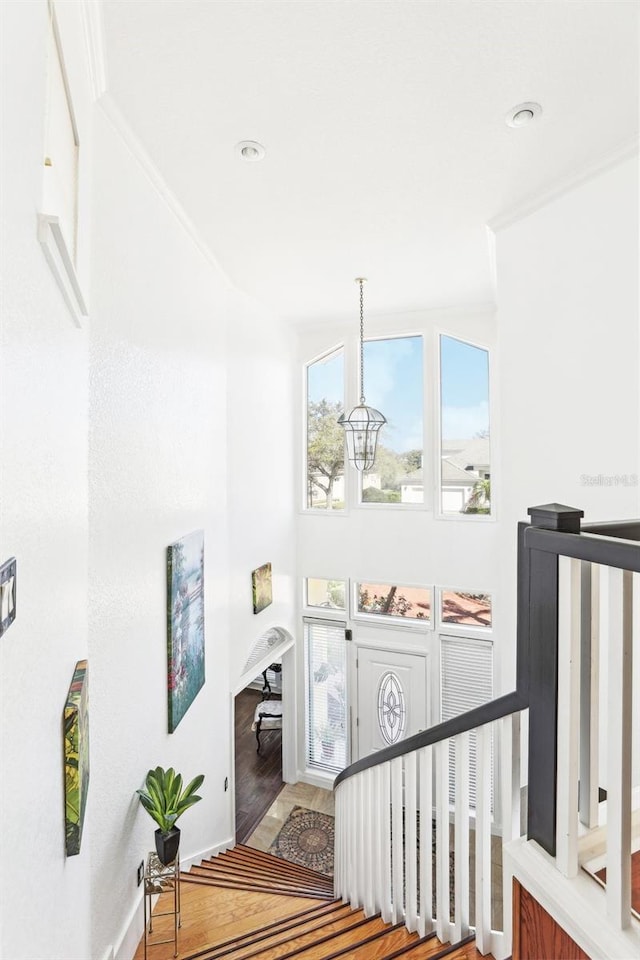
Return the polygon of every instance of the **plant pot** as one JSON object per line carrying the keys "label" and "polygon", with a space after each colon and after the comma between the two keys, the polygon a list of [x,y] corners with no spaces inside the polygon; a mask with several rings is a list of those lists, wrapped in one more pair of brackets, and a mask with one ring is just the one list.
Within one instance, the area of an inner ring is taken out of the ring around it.
{"label": "plant pot", "polygon": [[175,827],[167,833],[163,833],[159,828],[155,832],[155,844],[158,857],[162,864],[166,866],[174,862],[178,854],[180,839],[180,829]]}

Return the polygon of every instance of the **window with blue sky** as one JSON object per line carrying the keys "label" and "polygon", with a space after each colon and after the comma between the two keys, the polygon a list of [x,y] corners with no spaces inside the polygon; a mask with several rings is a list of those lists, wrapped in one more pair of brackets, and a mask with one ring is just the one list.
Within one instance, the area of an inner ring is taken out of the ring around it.
{"label": "window with blue sky", "polygon": [[337,422],[344,409],[344,357],[342,347],[307,366],[307,415],[306,504],[308,508],[332,510],[344,509],[345,492],[344,471],[344,430]]}
{"label": "window with blue sky", "polygon": [[489,359],[487,350],[443,334],[440,339],[441,443],[441,509],[443,513],[474,514],[491,514],[490,477]]}
{"label": "window with blue sky", "polygon": [[423,459],[424,412],[423,339],[420,335],[367,341],[364,345],[364,366],[366,403],[382,412],[388,421],[380,430],[374,467],[362,476],[362,501],[367,503],[376,502],[388,504],[403,503],[423,504],[424,500]]}

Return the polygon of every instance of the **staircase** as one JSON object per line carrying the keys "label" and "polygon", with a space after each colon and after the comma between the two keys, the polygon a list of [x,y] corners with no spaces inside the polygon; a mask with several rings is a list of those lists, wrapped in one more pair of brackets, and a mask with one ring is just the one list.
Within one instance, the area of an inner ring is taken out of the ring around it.
{"label": "staircase", "polygon": [[[287,960],[292,957],[301,960],[394,960],[403,956],[413,960],[441,960],[475,960],[481,956],[476,950],[474,937],[470,937],[456,944],[443,944],[434,933],[422,937],[407,930],[403,922],[385,923],[378,912],[370,916],[333,897],[333,881],[323,875],[245,846],[239,845],[233,849],[209,859],[181,874],[183,898],[188,895],[189,884],[211,888],[210,911],[216,911],[216,892],[231,890],[282,897],[282,918],[269,924],[252,926],[250,922],[246,931],[231,938],[223,938],[191,953],[180,953],[182,960],[249,960]],[[291,897],[313,899],[313,905],[289,914],[286,903]],[[185,910],[185,923],[189,913]]]}

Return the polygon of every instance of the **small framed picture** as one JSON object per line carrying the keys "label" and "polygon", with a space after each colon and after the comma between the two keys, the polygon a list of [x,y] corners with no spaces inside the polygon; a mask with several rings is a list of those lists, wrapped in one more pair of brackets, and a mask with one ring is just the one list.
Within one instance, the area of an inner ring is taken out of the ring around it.
{"label": "small framed picture", "polygon": [[266,563],[252,572],[253,611],[256,615],[272,603],[272,570],[271,563]]}
{"label": "small framed picture", "polygon": [[2,636],[13,622],[16,616],[16,571],[17,565],[16,558],[12,557],[0,567],[0,636]]}

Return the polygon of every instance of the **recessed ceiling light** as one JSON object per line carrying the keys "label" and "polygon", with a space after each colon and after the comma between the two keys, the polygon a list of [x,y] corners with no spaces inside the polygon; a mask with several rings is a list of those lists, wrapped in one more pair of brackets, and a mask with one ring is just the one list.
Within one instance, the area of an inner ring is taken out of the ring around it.
{"label": "recessed ceiling light", "polygon": [[262,160],[265,155],[265,148],[259,143],[255,141],[247,140],[239,142],[236,146],[236,150],[243,159],[249,162],[254,162]]}
{"label": "recessed ceiling light", "polygon": [[540,104],[533,102],[525,102],[519,104],[510,110],[504,119],[509,127],[520,127],[532,122],[535,119],[541,115],[542,111]]}

